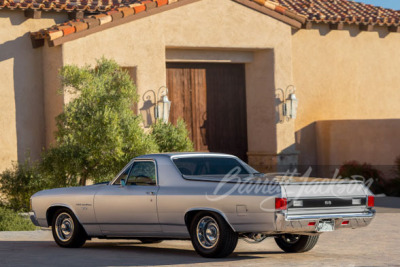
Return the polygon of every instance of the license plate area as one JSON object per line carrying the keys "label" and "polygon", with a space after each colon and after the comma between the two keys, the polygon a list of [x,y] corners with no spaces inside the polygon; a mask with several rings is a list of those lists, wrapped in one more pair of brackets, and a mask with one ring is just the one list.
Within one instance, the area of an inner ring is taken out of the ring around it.
{"label": "license plate area", "polygon": [[335,225],[334,220],[320,220],[317,226],[317,231],[320,232],[330,232],[334,231],[334,227]]}

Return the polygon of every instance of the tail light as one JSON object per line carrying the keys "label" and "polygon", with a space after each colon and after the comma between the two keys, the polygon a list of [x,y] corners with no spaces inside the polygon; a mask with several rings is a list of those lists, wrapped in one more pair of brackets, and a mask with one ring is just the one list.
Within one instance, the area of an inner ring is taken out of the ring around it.
{"label": "tail light", "polygon": [[287,210],[287,199],[285,198],[276,198],[275,201],[275,209],[278,210]]}
{"label": "tail light", "polygon": [[343,220],[342,225],[349,225],[349,221],[344,221]]}
{"label": "tail light", "polygon": [[375,206],[375,197],[373,196],[368,196],[368,207],[372,207],[371,208]]}

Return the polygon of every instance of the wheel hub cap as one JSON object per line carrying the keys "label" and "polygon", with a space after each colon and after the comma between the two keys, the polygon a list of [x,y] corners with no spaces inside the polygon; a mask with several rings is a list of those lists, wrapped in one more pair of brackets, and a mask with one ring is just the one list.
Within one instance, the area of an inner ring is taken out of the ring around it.
{"label": "wheel hub cap", "polygon": [[60,213],[56,219],[55,227],[55,231],[57,236],[61,241],[66,242],[70,240],[72,236],[74,228],[74,223],[72,217],[67,213]]}
{"label": "wheel hub cap", "polygon": [[200,244],[203,248],[210,249],[214,247],[215,247],[218,242],[219,238],[219,228],[217,223],[214,218],[210,217],[211,216],[206,216],[201,219],[198,223],[196,230],[197,238]]}

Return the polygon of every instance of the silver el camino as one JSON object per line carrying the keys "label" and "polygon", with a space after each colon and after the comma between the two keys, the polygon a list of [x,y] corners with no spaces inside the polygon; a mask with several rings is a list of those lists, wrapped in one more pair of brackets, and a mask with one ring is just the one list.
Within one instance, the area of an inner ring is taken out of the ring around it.
{"label": "silver el camino", "polygon": [[239,238],[249,239],[254,242],[260,242],[268,237],[273,237],[280,248],[286,252],[305,252],[311,250],[316,244],[321,233],[344,229],[352,229],[367,226],[375,215],[373,194],[360,182],[354,181],[281,177],[272,177],[259,173],[241,160],[231,155],[211,153],[172,153],[147,155],[134,158],[110,183],[72,188],[64,188],[40,191],[32,196],[31,203],[34,214],[30,217],[35,225],[43,227],[51,226],[55,242],[62,247],[81,247],[90,238],[115,238],[138,239],[145,243],[156,243],[168,239],[190,239],[197,253],[205,257],[226,257],[234,251]]}

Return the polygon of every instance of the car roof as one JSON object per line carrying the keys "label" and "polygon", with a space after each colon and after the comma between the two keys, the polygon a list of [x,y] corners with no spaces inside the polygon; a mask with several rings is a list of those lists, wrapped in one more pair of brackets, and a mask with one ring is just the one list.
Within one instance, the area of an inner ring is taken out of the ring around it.
{"label": "car roof", "polygon": [[204,157],[226,157],[235,158],[237,157],[229,154],[220,153],[204,152],[173,152],[169,153],[159,153],[143,155],[135,158],[139,159],[156,158],[164,157],[168,158],[177,157]]}

